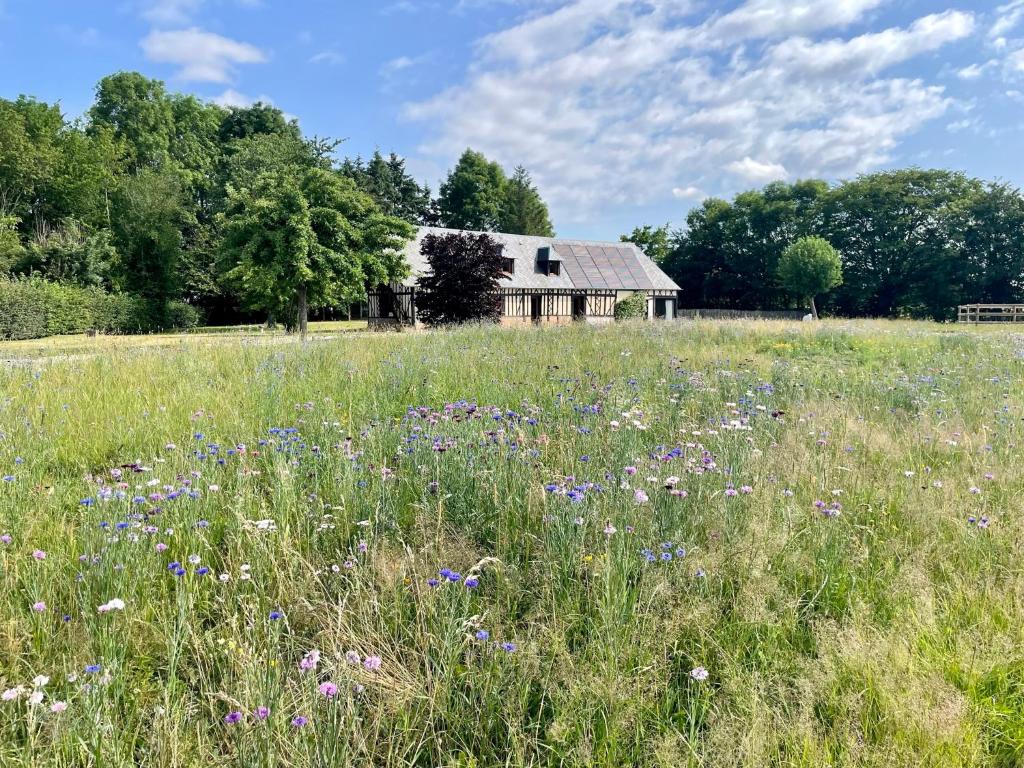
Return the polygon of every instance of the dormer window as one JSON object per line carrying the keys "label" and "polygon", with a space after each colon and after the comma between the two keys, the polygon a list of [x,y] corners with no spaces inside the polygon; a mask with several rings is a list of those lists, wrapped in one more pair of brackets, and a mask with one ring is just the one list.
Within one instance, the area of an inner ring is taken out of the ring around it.
{"label": "dormer window", "polygon": [[536,271],[541,274],[548,275],[560,275],[560,261],[556,258],[551,258],[551,251],[550,247],[543,247],[538,249]]}

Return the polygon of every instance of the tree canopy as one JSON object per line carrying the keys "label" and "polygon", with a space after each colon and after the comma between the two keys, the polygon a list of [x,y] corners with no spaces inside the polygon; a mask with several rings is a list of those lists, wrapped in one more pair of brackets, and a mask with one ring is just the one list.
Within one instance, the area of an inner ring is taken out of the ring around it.
{"label": "tree canopy", "polygon": [[662,266],[682,289],[681,306],[762,309],[790,309],[795,298],[780,280],[778,265],[785,248],[803,236],[817,235],[828,241],[840,254],[844,282],[822,295],[820,303],[832,313],[847,316],[903,316],[950,319],[961,302],[1024,302],[1024,197],[1012,186],[970,178],[959,172],[910,168],[869,174],[832,185],[820,180],[776,183],[737,195],[730,201],[710,197],[688,213],[685,226],[670,236],[670,248]]}
{"label": "tree canopy", "polygon": [[511,178],[506,182],[499,217],[498,230],[505,233],[549,237],[553,237],[555,233],[551,223],[547,206],[542,199],[527,170],[522,166],[517,166]]}
{"label": "tree canopy", "polygon": [[502,312],[499,281],[504,274],[504,262],[501,245],[487,234],[463,234],[450,233],[442,235],[428,234],[421,243],[421,252],[428,262],[430,271],[419,279],[418,286],[422,291],[417,300],[420,317],[429,325],[440,325],[479,321],[498,321]]}
{"label": "tree canopy", "polygon": [[809,301],[813,317],[818,318],[814,297],[842,284],[842,268],[839,254],[826,239],[815,236],[801,237],[785,248],[779,260],[778,269],[778,276],[783,288],[799,300]]}

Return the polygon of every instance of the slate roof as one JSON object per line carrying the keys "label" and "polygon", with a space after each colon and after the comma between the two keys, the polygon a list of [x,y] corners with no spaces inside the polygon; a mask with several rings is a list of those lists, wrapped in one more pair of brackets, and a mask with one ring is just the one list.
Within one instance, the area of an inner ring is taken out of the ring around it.
{"label": "slate roof", "polygon": [[[502,287],[534,289],[654,290],[675,291],[680,289],[663,271],[634,244],[630,243],[573,240],[509,234],[487,233],[503,246],[503,257],[514,259],[515,265],[514,273],[500,281]],[[410,277],[403,281],[405,285],[414,285],[419,276],[430,270],[420,251],[422,239],[428,234],[465,233],[460,230],[420,226],[415,237],[405,248],[405,256],[411,271]],[[536,272],[537,250],[544,247],[551,248],[550,259],[561,261],[561,274],[547,275]]]}

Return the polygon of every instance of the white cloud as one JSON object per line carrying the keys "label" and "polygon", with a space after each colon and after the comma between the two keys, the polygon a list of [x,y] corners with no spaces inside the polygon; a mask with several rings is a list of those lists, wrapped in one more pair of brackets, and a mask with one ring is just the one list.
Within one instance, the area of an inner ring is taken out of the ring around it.
{"label": "white cloud", "polygon": [[177,78],[188,81],[230,82],[236,66],[240,64],[260,63],[266,60],[264,53],[257,47],[193,27],[194,28],[172,31],[153,31],[140,42],[145,56],[151,61],[176,65],[181,68],[175,73]]}
{"label": "white cloud", "polygon": [[[190,22],[205,4],[207,0],[137,0],[132,4],[142,18],[154,25],[161,27],[178,26]],[[262,0],[234,0],[235,5],[247,8],[257,8],[263,5]]]}
{"label": "white cloud", "polygon": [[345,57],[341,54],[332,50],[325,50],[314,55],[309,59],[309,63],[317,64],[321,63],[331,65],[337,65],[342,63],[345,61]]}
{"label": "white cloud", "polygon": [[1024,17],[1024,0],[1015,0],[996,9],[996,18],[989,30],[989,37],[995,40],[1001,40],[1016,28]]}
{"label": "white cloud", "polygon": [[907,29],[892,28],[876,33],[865,34],[848,40],[834,39],[822,42],[814,42],[805,38],[792,38],[774,47],[769,56],[770,62],[798,69],[803,72],[833,77],[851,69],[863,74],[874,74],[891,66],[970,35],[975,27],[973,15],[956,11],[943,12],[918,19]]}
{"label": "white cloud", "polygon": [[432,131],[420,151],[439,164],[449,164],[468,145],[509,166],[525,164],[560,220],[584,221],[600,206],[649,203],[652,199],[681,199],[702,180],[719,179],[734,186],[782,178],[847,175],[869,170],[890,160],[904,138],[947,111],[953,102],[938,84],[887,75],[885,70],[969,35],[976,22],[971,14],[953,11],[924,16],[904,27],[852,35],[843,31],[866,18],[883,0],[748,0],[729,12],[701,20],[687,0],[568,0],[480,40],[464,82],[404,108],[407,118],[429,124]]}
{"label": "white cloud", "polygon": [[400,56],[385,63],[381,68],[381,73],[387,75],[394,74],[411,67],[415,65],[416,60],[407,56]]}
{"label": "white cloud", "polygon": [[212,101],[217,104],[224,107],[235,107],[244,108],[249,107],[258,102],[268,105],[273,106],[274,102],[269,96],[261,95],[254,98],[229,88],[219,95],[213,98]]}
{"label": "white cloud", "polygon": [[956,73],[957,77],[962,80],[969,81],[975,80],[981,77],[988,69],[997,64],[993,59],[983,64],[975,63],[959,69]]}
{"label": "white cloud", "polygon": [[764,183],[775,180],[784,180],[788,174],[784,166],[778,163],[757,161],[748,155],[741,160],[733,161],[726,166],[726,170],[741,178],[744,182],[759,183]]}
{"label": "white cloud", "polygon": [[702,190],[695,186],[690,185],[690,186],[672,188],[672,194],[674,198],[686,200],[699,199],[706,196]]}
{"label": "white cloud", "polygon": [[156,25],[171,25],[182,24],[188,21],[204,2],[204,0],[156,0],[156,2],[145,2],[141,9],[141,14],[144,19]]}

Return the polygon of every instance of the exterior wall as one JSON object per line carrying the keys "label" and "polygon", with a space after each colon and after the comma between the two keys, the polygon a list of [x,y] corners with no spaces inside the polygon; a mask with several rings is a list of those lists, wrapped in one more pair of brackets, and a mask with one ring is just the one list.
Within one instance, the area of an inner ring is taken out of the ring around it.
{"label": "exterior wall", "polygon": [[[573,291],[561,289],[536,290],[528,289],[502,289],[503,312],[501,325],[568,324],[578,320],[594,324],[613,322],[615,305],[621,297],[633,293],[600,290],[590,291]],[[407,326],[419,327],[416,299],[416,289],[396,284],[368,292],[368,321],[371,327],[388,328]],[[539,311],[538,316],[533,315],[535,306]],[[582,313],[577,315],[573,312],[580,309]]]}

